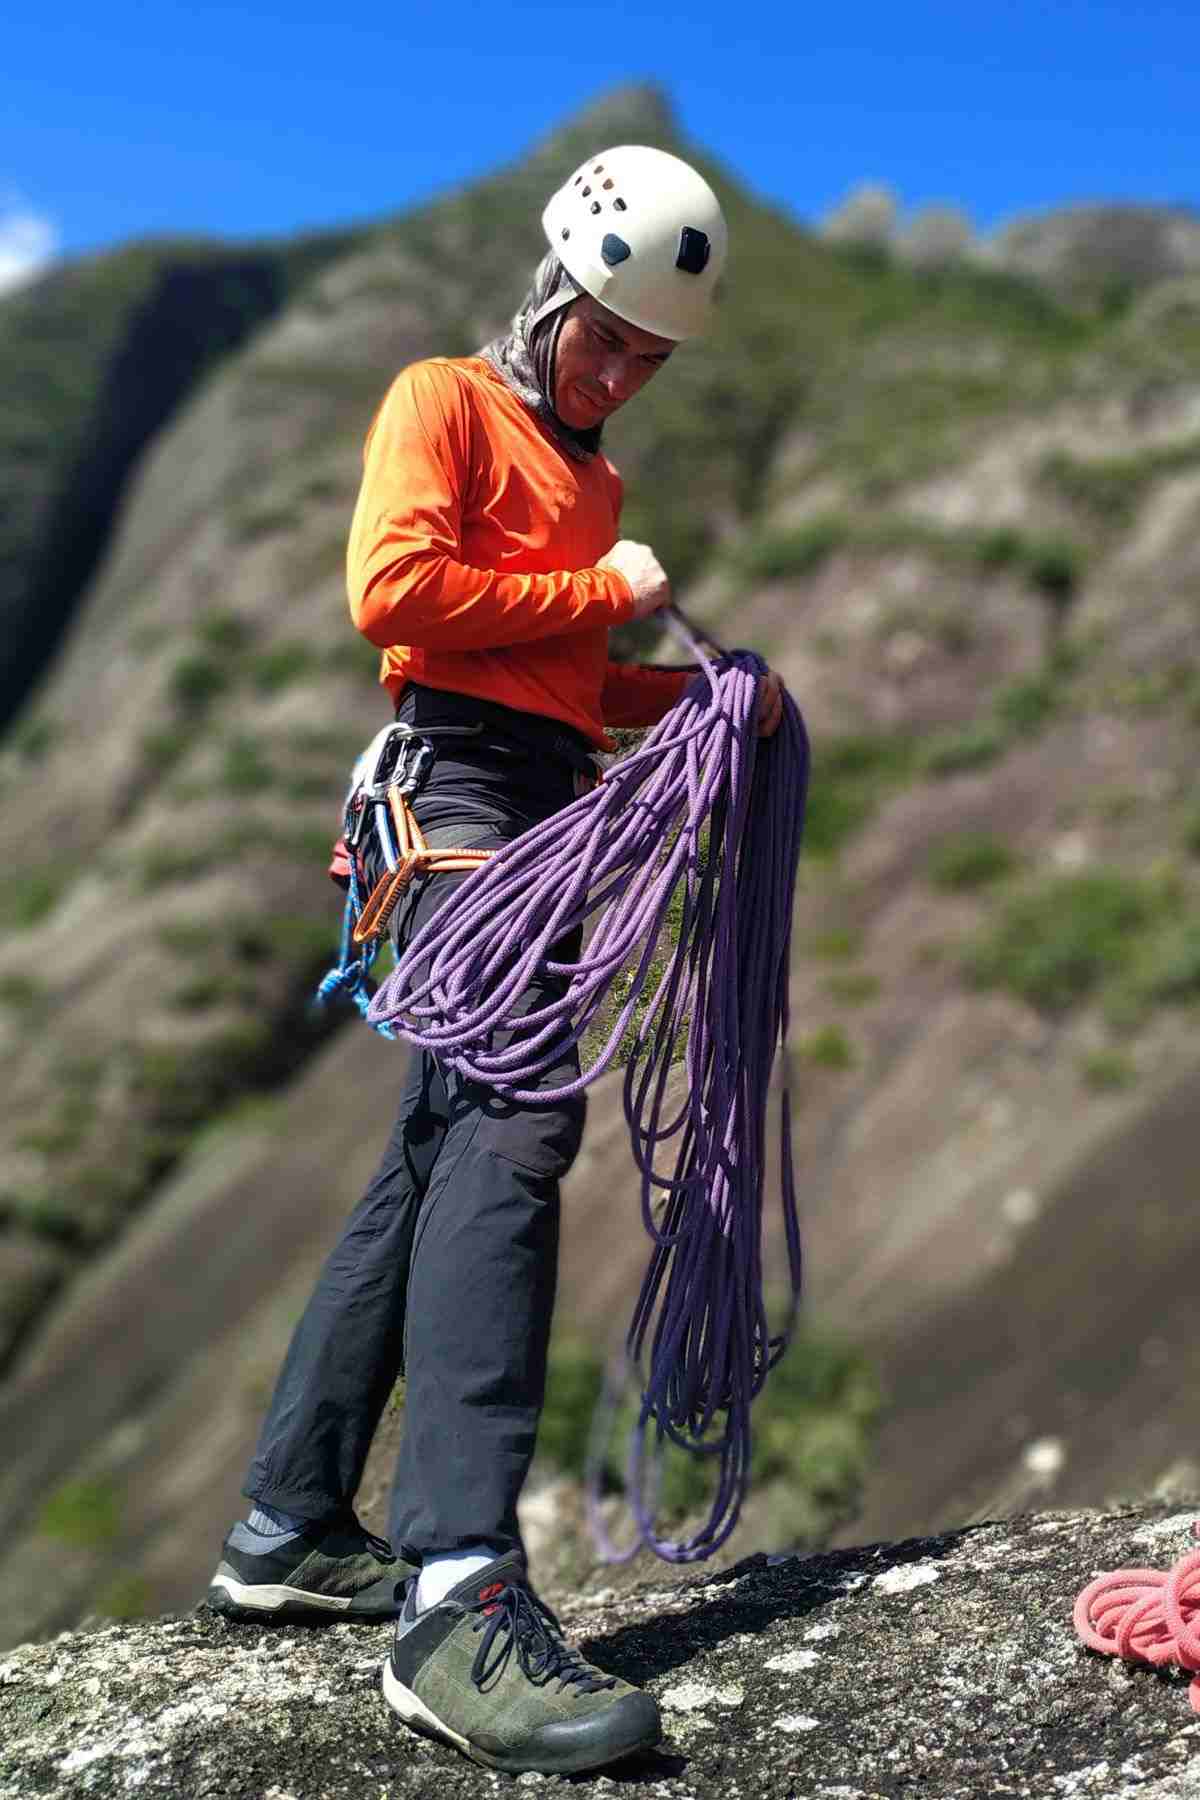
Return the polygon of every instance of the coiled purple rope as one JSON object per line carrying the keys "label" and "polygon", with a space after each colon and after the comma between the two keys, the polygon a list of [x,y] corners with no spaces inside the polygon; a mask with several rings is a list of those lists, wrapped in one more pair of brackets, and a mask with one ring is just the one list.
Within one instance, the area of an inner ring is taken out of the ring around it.
{"label": "coiled purple rope", "polygon": [[[606,1071],[631,1033],[623,1098],[641,1183],[642,1215],[654,1247],[627,1338],[627,1354],[640,1374],[642,1400],[630,1451],[627,1485],[639,1535],[630,1550],[618,1553],[592,1515],[608,1556],[631,1555],[642,1542],[668,1561],[699,1560],[713,1553],[736,1526],[750,1473],[750,1405],[784,1349],[799,1296],[801,1259],[791,1148],[786,1045],[790,930],[808,775],[808,742],[800,712],[785,691],[780,727],[768,740],[756,736],[757,690],[767,666],[754,653],[738,649],[711,662],[678,614],[669,622],[701,669],[670,714],[588,794],[506,846],[462,884],[419,932],[371,1002],[369,1015],[464,1074],[518,1100],[543,1102],[577,1092]],[[646,1436],[717,1459],[717,1486],[706,1525],[683,1543],[658,1536]],[[768,1099],[777,1052],[780,1066],[779,1190],[792,1303],[787,1326],[772,1337],[763,1294],[762,1246]],[[600,1051],[576,1079],[551,1091],[531,1085],[600,1017],[615,979],[633,964],[632,983]],[[563,997],[521,1017],[511,1009],[539,971],[563,977]],[[595,928],[576,961],[558,961],[550,953],[567,932],[591,919]],[[668,1097],[669,1077],[682,1049],[686,1082],[683,1097]],[[492,1048],[492,1033],[501,1029],[518,1034],[506,1049]],[[655,950],[673,940],[659,973]]]}

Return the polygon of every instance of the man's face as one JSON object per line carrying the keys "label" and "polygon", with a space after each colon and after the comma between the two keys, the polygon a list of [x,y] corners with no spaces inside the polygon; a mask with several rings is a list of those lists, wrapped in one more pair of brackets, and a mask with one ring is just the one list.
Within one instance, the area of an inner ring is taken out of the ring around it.
{"label": "man's face", "polygon": [[649,333],[619,318],[591,296],[585,294],[569,305],[558,337],[554,375],[554,406],[559,418],[576,431],[595,428],[637,393],[669,358],[675,342]]}

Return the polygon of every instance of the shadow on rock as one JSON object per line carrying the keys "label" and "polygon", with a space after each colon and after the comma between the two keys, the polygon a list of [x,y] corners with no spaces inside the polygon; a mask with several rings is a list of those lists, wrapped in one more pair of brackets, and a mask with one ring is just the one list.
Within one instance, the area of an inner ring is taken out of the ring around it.
{"label": "shadow on rock", "polygon": [[[782,1618],[801,1619],[840,1599],[859,1585],[891,1569],[944,1557],[985,1526],[979,1523],[944,1534],[821,1554],[798,1553],[777,1559],[758,1553],[714,1577],[678,1589],[683,1610],[655,1614],[649,1620],[584,1640],[579,1647],[590,1662],[636,1685],[646,1685],[739,1634],[759,1632]],[[709,1587],[721,1605],[696,1605]]]}

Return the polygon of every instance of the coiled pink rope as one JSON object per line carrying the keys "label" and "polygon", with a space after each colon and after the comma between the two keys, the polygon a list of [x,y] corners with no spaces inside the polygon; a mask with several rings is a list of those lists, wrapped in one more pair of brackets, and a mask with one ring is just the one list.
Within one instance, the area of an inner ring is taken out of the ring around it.
{"label": "coiled pink rope", "polygon": [[[1081,1591],[1075,1603],[1073,1618],[1077,1634],[1088,1648],[1132,1662],[1142,1662],[1155,1667],[1174,1664],[1194,1674],[1188,1691],[1192,1709],[1200,1714],[1200,1630],[1195,1623],[1200,1612],[1200,1548],[1183,1556],[1167,1572],[1136,1567],[1099,1575]],[[1200,1525],[1193,1525],[1193,1535],[1200,1535]]]}

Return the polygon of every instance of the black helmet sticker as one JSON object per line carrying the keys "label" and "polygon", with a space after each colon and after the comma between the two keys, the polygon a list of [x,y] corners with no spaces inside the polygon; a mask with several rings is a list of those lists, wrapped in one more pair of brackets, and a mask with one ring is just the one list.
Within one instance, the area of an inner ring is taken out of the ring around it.
{"label": "black helmet sticker", "polygon": [[605,235],[601,245],[601,256],[607,266],[614,267],[631,256],[630,246],[618,235],[611,232]]}

